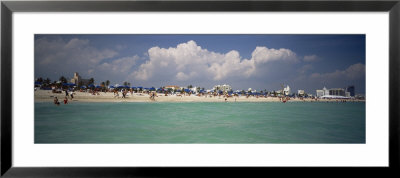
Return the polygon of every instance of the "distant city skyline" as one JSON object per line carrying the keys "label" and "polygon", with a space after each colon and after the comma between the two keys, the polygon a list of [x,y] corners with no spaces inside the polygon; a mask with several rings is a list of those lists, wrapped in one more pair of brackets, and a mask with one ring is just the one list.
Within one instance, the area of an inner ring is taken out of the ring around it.
{"label": "distant city skyline", "polygon": [[297,93],[297,90],[303,90],[307,93],[315,94],[317,89],[328,88],[343,88],[354,85],[356,94],[365,94],[365,35],[224,35],[111,35],[35,35],[35,77],[49,78],[54,81],[63,76],[70,80],[73,76],[74,72],[78,72],[84,79],[95,78],[95,85],[109,80],[112,85],[128,82],[133,86],[158,87],[169,85],[176,85],[184,87],[189,85],[211,89],[214,85],[229,84],[233,90],[246,90],[250,88],[257,90],[281,90],[281,84],[289,85],[293,93]]}

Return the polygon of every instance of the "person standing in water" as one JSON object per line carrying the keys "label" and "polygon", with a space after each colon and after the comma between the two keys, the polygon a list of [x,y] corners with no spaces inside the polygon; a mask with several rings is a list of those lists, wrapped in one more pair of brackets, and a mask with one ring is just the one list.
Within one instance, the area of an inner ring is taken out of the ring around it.
{"label": "person standing in water", "polygon": [[59,102],[57,97],[55,97],[54,100],[54,105],[55,103],[58,107],[60,103]]}

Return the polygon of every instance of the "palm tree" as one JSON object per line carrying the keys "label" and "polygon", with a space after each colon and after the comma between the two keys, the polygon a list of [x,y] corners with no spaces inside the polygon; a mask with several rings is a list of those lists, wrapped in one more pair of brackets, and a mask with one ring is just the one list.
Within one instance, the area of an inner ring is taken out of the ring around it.
{"label": "palm tree", "polygon": [[48,78],[47,77],[44,81],[44,83],[49,84],[51,83],[51,80]]}
{"label": "palm tree", "polygon": [[106,80],[105,85],[108,86],[109,86],[110,82],[109,80]]}
{"label": "palm tree", "polygon": [[83,86],[83,82],[80,80],[78,84],[78,88],[79,87]]}
{"label": "palm tree", "polygon": [[89,81],[89,85],[92,84],[94,84],[94,78],[90,78]]}
{"label": "palm tree", "polygon": [[67,79],[63,76],[62,76],[58,79],[63,83],[67,83]]}
{"label": "palm tree", "polygon": [[127,84],[129,83],[125,81],[123,84],[125,86],[129,85]]}
{"label": "palm tree", "polygon": [[188,86],[188,89],[193,88],[191,84]]}
{"label": "palm tree", "polygon": [[38,82],[42,83],[43,82],[43,78],[41,77],[40,77],[36,79],[36,82]]}

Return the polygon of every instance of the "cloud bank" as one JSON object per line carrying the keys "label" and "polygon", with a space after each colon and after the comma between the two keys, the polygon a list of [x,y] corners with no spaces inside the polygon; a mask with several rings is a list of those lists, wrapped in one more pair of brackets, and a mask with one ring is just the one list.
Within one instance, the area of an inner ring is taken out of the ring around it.
{"label": "cloud bank", "polygon": [[193,80],[194,79],[205,78],[217,81],[223,80],[232,77],[238,77],[247,78],[256,73],[260,65],[275,61],[295,62],[298,60],[296,54],[292,51],[288,49],[270,49],[266,47],[256,47],[250,59],[242,59],[238,51],[232,50],[226,53],[220,53],[207,50],[196,44],[196,41],[187,41],[189,42],[179,44],[175,47],[165,48],[153,47],[148,50],[149,59],[143,64],[141,64],[138,70],[133,72],[133,77],[137,80],[151,80],[160,75],[166,75],[179,81]]}

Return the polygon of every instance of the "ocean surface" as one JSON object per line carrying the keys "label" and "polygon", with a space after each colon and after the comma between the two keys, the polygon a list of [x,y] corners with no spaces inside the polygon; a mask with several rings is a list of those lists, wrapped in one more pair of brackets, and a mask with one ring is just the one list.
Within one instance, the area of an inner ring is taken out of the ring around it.
{"label": "ocean surface", "polygon": [[53,103],[35,102],[34,143],[159,143],[281,143],[365,143],[365,103],[332,103],[296,102],[280,103],[276,102],[260,103],[246,103],[242,102],[232,103],[77,103],[62,104],[56,107]]}

